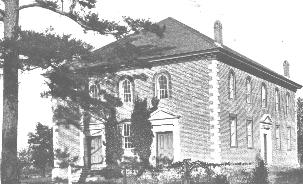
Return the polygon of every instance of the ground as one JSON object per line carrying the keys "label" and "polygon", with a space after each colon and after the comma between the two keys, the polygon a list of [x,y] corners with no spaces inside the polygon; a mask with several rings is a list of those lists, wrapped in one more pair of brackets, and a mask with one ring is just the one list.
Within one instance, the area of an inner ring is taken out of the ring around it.
{"label": "ground", "polygon": [[[283,169],[279,171],[272,171],[270,174],[270,178],[272,182],[272,184],[302,184],[303,178],[303,168],[299,168],[297,169]],[[21,184],[51,184],[51,178],[47,177],[49,178],[37,178],[27,179],[21,180]],[[145,183],[150,184],[156,182],[147,180],[136,181],[132,178],[128,178],[128,182],[126,183],[138,184]],[[86,182],[89,184],[111,184],[109,183],[115,184],[122,183],[121,179],[114,181],[113,180],[106,182]],[[180,183],[175,180],[171,178],[171,181],[166,184],[172,183],[173,184]]]}

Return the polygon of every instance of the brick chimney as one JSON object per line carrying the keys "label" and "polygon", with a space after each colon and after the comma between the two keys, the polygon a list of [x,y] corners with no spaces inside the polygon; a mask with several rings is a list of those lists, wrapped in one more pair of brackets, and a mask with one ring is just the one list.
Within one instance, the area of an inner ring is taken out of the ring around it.
{"label": "brick chimney", "polygon": [[289,63],[286,59],[283,63],[284,75],[285,77],[289,78],[290,77],[289,72]]}
{"label": "brick chimney", "polygon": [[214,27],[214,38],[215,42],[219,44],[223,44],[222,31],[222,25],[220,21],[218,19],[216,22],[215,20]]}

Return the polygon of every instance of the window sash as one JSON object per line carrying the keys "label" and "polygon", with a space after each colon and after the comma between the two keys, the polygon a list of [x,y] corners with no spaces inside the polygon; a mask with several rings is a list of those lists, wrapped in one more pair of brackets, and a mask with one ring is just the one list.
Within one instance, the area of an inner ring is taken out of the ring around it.
{"label": "window sash", "polygon": [[230,73],[229,80],[229,97],[230,99],[234,99],[235,95],[235,77],[233,73]]}
{"label": "window sash", "polygon": [[289,126],[287,129],[287,150],[291,150],[291,129]]}
{"label": "window sash", "polygon": [[168,97],[168,80],[166,76],[162,75],[158,78],[158,93],[159,99],[169,98]]}
{"label": "window sash", "polygon": [[92,99],[93,98],[98,98],[99,94],[99,91],[97,85],[94,84],[90,86],[90,91]]}
{"label": "window sash", "polygon": [[230,120],[230,146],[233,147],[237,147],[237,124],[236,119],[235,117],[231,117]]}
{"label": "window sash", "polygon": [[276,149],[280,150],[281,149],[281,145],[280,132],[280,127],[278,126],[277,125],[275,130],[276,144]]}
{"label": "window sash", "polygon": [[263,85],[262,84],[261,91],[261,99],[262,107],[266,107],[267,105],[267,94],[266,87]]}
{"label": "window sash", "polygon": [[133,148],[131,141],[131,132],[130,134],[131,129],[131,125],[129,124],[123,124],[122,134],[123,138],[123,147],[126,149]]}
{"label": "window sash", "polygon": [[279,91],[277,90],[275,90],[275,110],[278,111],[279,111],[280,105]]}
{"label": "window sash", "polygon": [[253,148],[253,124],[252,120],[247,120],[247,144],[248,148]]}
{"label": "window sash", "polygon": [[287,94],[286,97],[286,114],[290,113],[289,112],[289,97],[290,99],[289,94]]}
{"label": "window sash", "polygon": [[131,101],[132,96],[131,91],[131,84],[129,80],[124,80],[122,84],[123,92],[123,98],[124,102],[131,102],[132,100]]}
{"label": "window sash", "polygon": [[246,101],[247,103],[251,103],[251,81],[249,80],[247,80],[246,87]]}

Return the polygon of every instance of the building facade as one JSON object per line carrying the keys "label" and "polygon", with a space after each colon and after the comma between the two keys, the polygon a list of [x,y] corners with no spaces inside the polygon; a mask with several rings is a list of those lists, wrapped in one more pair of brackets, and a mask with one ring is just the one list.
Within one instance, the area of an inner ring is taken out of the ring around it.
{"label": "building facade", "polygon": [[[167,158],[177,161],[185,159],[197,160],[220,163],[225,162],[254,162],[256,154],[260,153],[263,159],[270,165],[293,166],[298,166],[297,149],[297,136],[295,91],[303,87],[289,79],[289,64],[286,60],[283,64],[285,76],[278,74],[271,70],[223,45],[222,26],[219,21],[215,22],[214,29],[214,40],[172,18],[168,18],[158,23],[166,27],[163,37],[158,37],[152,34],[146,33],[140,34],[130,42],[137,47],[149,45],[156,49],[146,52],[153,54],[139,55],[136,63],[149,63],[149,68],[138,64],[127,67],[122,63],[116,78],[112,81],[110,85],[96,77],[91,78],[90,88],[92,93],[96,98],[100,98],[98,90],[102,89],[107,90],[122,100],[123,105],[117,109],[117,118],[120,123],[123,139],[124,155],[133,155],[131,142],[129,138],[131,124],[130,119],[133,107],[133,102],[136,97],[151,99],[156,96],[160,100],[158,109],[151,114],[150,120],[153,126],[154,137],[151,149],[152,153],[150,159],[151,163],[156,163],[158,158]],[[102,122],[92,120],[99,131],[92,134],[92,149],[91,158],[92,166],[99,168],[104,166],[105,162],[104,130]],[[99,62],[106,61],[106,55],[122,42],[118,41],[95,51],[101,58]],[[76,147],[80,152],[84,152],[79,140]],[[64,136],[54,136],[56,140],[65,141]],[[94,72],[98,71],[98,64],[93,66]],[[145,75],[144,80],[138,78],[139,75]],[[57,132],[63,131],[59,127]]]}

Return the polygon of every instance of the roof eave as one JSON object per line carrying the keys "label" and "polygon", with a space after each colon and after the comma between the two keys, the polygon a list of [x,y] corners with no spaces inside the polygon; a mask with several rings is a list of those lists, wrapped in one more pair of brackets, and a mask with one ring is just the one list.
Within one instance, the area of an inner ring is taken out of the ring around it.
{"label": "roof eave", "polygon": [[221,56],[220,57],[224,56],[229,58],[238,63],[249,69],[257,70],[258,71],[266,76],[276,80],[276,81],[273,82],[281,82],[287,85],[287,86],[291,87],[291,89],[295,91],[302,88],[302,85],[299,84],[267,68],[259,64],[257,64],[252,60],[245,58],[244,58],[241,56],[231,52],[223,48],[216,48],[220,51],[217,53]]}

